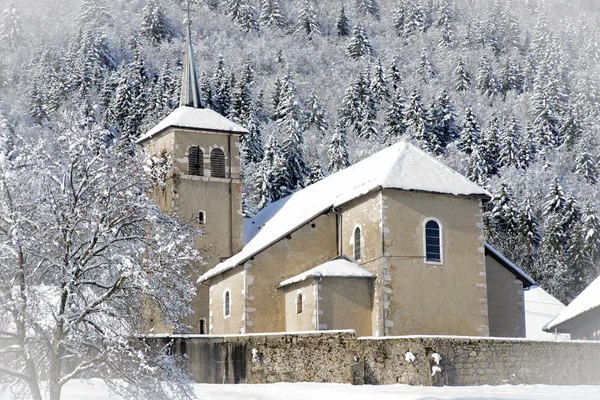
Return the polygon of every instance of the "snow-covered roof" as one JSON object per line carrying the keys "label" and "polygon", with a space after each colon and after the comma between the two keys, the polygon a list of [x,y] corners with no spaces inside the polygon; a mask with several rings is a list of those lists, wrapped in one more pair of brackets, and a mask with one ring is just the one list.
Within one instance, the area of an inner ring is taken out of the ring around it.
{"label": "snow-covered roof", "polygon": [[490,243],[485,242],[486,255],[489,255],[506,268],[514,274],[517,278],[523,282],[526,287],[533,285],[535,285],[535,281],[527,274],[521,269],[509,260],[497,250],[489,244]]}
{"label": "snow-covered roof", "polygon": [[596,308],[600,307],[600,275],[582,292],[557,316],[544,327],[544,330],[548,331],[552,331],[556,328]]}
{"label": "snow-covered roof", "polygon": [[[324,212],[379,188],[388,188],[429,192],[456,195],[490,197],[491,194],[444,164],[411,144],[402,141],[359,162],[281,200],[273,205],[279,209],[273,214],[273,209],[262,210],[273,215],[239,253],[221,263],[201,276],[199,281],[203,281],[239,265]],[[256,218],[261,219],[261,211]]]}
{"label": "snow-covered roof", "polygon": [[359,265],[345,257],[342,256],[322,264],[311,269],[305,272],[283,281],[278,286],[279,288],[303,281],[308,278],[330,277],[341,278],[375,278],[375,275]]}
{"label": "snow-covered roof", "polygon": [[526,332],[526,338],[531,339],[569,339],[570,335],[564,334],[558,337],[551,333],[547,333],[543,331],[543,327],[565,309],[565,305],[536,284],[524,290],[524,301]]}
{"label": "snow-covered roof", "polygon": [[214,111],[209,109],[203,109],[184,106],[180,106],[172,112],[149,131],[138,139],[135,143],[141,143],[151,138],[157,134],[170,127],[201,129],[215,131],[233,132],[242,134],[248,132],[245,128],[233,122]]}

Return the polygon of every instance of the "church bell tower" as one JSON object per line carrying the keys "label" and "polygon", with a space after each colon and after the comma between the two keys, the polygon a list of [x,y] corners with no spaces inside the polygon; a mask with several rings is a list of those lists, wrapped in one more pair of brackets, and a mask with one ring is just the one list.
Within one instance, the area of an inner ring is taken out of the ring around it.
{"label": "church bell tower", "polygon": [[[149,156],[172,167],[164,180],[164,184],[154,190],[153,197],[163,211],[192,224],[205,234],[196,237],[195,244],[204,261],[189,272],[194,283],[207,270],[240,251],[243,245],[242,228],[242,195],[240,173],[240,138],[247,130],[212,110],[203,107],[192,47],[190,9],[188,4],[188,17],[185,21],[187,29],[187,46],[185,54],[179,107],[139,139],[137,143],[145,146]],[[197,283],[197,294],[191,305],[194,313],[183,322],[191,327],[191,333],[208,333],[209,309],[208,288]],[[156,333],[171,333],[169,328],[155,325],[150,317]]]}

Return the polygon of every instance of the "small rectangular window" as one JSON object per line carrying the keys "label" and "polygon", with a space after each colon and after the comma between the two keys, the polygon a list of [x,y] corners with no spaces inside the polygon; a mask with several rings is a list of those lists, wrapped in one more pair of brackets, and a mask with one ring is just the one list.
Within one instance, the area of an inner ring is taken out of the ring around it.
{"label": "small rectangular window", "polygon": [[205,216],[205,212],[204,211],[200,211],[198,214],[198,222],[200,225],[204,225],[206,222]]}

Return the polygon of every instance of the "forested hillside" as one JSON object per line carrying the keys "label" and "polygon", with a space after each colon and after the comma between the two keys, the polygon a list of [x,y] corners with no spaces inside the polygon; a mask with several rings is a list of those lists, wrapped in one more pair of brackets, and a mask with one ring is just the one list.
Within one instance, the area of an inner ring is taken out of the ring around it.
{"label": "forested hillside", "polygon": [[[569,301],[600,273],[600,224],[597,198],[600,124],[600,5],[594,0],[216,0],[196,0],[193,4],[193,36],[204,104],[248,128],[251,133],[244,140],[245,210],[250,216],[262,207],[403,138],[420,146],[495,194],[485,217],[488,241],[531,274],[547,290],[563,301]],[[97,129],[107,144],[133,140],[176,107],[184,44],[182,2],[165,0],[2,0],[0,27],[0,110],[6,143],[18,143],[20,137],[56,134],[56,126],[66,122],[84,129]]]}

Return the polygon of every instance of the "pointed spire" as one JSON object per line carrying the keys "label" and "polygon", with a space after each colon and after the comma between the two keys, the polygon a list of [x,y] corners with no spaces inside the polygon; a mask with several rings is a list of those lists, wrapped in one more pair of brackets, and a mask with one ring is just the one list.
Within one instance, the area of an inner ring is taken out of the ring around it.
{"label": "pointed spire", "polygon": [[202,104],[201,94],[199,88],[194,56],[191,39],[191,26],[192,22],[189,14],[193,11],[190,7],[190,1],[188,0],[186,9],[183,10],[187,12],[187,17],[184,22],[187,27],[187,40],[188,44],[186,53],[184,57],[183,74],[182,79],[180,99],[180,105],[181,107],[185,106],[197,108],[204,108]]}

